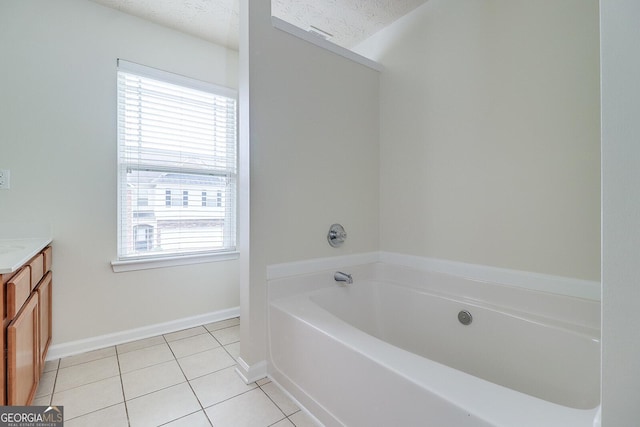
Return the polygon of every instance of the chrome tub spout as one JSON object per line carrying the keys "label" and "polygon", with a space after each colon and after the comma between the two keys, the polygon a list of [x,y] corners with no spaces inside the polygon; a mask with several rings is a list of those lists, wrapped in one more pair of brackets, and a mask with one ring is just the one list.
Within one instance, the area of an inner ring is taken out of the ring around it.
{"label": "chrome tub spout", "polygon": [[337,282],[342,282],[346,284],[353,284],[353,280],[352,275],[338,271],[334,273],[334,280]]}

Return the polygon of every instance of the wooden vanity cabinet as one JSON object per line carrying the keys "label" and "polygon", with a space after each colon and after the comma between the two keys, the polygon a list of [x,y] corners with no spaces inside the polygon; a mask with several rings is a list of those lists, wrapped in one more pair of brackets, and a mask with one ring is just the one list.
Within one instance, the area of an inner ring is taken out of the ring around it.
{"label": "wooden vanity cabinet", "polygon": [[45,276],[37,287],[35,291],[38,297],[39,313],[39,346],[38,350],[40,367],[40,373],[41,375],[44,369],[46,355],[52,338],[52,273],[49,271]]}
{"label": "wooden vanity cabinet", "polygon": [[29,405],[33,401],[44,366],[44,363],[51,339],[52,282],[51,263],[52,250],[49,245],[14,273],[0,275],[3,284],[2,301],[0,308],[4,325],[0,334],[0,343],[4,351],[0,371],[0,380],[3,385],[0,389],[0,405]]}
{"label": "wooden vanity cabinet", "polygon": [[38,328],[39,330],[39,315],[38,294],[32,294],[19,313],[7,328],[7,401],[8,405],[27,405],[31,403],[35,395],[40,375],[40,361]]}

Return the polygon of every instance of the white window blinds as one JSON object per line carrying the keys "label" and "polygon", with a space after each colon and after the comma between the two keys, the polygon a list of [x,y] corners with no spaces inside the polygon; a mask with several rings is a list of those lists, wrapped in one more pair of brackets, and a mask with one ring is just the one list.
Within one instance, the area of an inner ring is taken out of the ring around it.
{"label": "white window blinds", "polygon": [[236,95],[234,91],[128,62],[118,60],[118,191],[119,205],[118,260],[126,260],[232,251],[236,249],[237,125]]}

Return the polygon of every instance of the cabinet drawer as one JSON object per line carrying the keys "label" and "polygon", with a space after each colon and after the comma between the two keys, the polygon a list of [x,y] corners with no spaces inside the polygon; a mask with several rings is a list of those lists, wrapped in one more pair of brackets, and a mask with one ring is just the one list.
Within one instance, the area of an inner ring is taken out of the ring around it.
{"label": "cabinet drawer", "polygon": [[44,274],[44,256],[41,252],[28,263],[31,269],[31,291],[35,288],[42,278]]}
{"label": "cabinet drawer", "polygon": [[51,270],[52,262],[52,247],[50,246],[43,250],[44,262],[44,273],[45,273]]}
{"label": "cabinet drawer", "polygon": [[7,305],[7,318],[13,319],[20,310],[25,301],[27,300],[31,292],[31,268],[27,265],[20,270],[17,274],[8,281],[6,289]]}

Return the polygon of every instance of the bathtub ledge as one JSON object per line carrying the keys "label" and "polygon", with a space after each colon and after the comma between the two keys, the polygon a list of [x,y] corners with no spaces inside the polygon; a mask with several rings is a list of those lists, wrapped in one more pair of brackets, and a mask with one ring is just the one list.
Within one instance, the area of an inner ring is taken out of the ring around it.
{"label": "bathtub ledge", "polygon": [[574,278],[481,265],[441,259],[422,257],[391,252],[379,251],[333,257],[318,258],[271,265],[267,266],[267,280],[272,280],[313,273],[325,270],[348,268],[354,266],[373,263],[384,263],[411,268],[424,271],[432,271],[460,276],[475,280],[507,285],[537,291],[545,292],[597,301],[601,300],[601,282]]}

